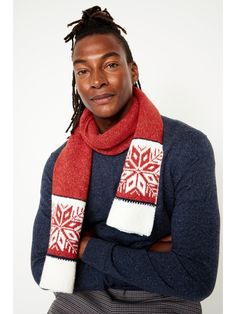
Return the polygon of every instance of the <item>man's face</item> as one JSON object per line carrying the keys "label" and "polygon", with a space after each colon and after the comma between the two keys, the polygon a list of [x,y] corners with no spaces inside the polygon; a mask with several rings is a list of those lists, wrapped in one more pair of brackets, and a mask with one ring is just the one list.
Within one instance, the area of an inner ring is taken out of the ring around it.
{"label": "man's face", "polygon": [[111,34],[96,34],[94,35],[90,35],[78,41],[75,46],[72,58],[76,82],[76,87],[83,102],[87,109],[93,113],[95,119],[108,119],[120,114],[122,117],[127,111],[132,102],[132,91],[134,82],[138,80],[138,70],[135,63],[127,63],[126,54],[124,49],[118,39]]}

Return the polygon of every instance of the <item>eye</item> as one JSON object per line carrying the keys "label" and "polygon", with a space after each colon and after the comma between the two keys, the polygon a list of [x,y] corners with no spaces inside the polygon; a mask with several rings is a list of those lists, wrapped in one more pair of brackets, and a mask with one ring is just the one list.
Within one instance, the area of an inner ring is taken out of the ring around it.
{"label": "eye", "polygon": [[109,63],[105,66],[105,67],[112,70],[113,69],[117,68],[119,65],[119,64],[115,62],[111,62]]}
{"label": "eye", "polygon": [[88,70],[86,69],[81,69],[77,71],[77,75],[79,76],[83,76],[87,74],[88,72]]}

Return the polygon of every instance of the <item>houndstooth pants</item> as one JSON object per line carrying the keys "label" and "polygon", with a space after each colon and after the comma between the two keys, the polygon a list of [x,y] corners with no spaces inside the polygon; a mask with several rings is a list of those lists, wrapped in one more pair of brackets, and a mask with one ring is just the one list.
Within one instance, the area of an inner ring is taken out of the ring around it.
{"label": "houndstooth pants", "polygon": [[60,293],[56,293],[56,299],[52,304],[47,314],[77,314],[81,313],[86,314],[117,314],[121,313],[130,314],[139,314],[143,313],[148,314],[201,314],[202,312],[200,302],[189,301],[173,297],[167,297],[143,291],[118,290],[116,289],[108,289],[101,291],[89,291],[77,292],[72,294]]}

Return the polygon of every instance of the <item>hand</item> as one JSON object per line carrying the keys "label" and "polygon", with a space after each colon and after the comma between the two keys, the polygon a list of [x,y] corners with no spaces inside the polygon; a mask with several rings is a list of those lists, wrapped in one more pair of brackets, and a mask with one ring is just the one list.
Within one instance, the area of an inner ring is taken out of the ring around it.
{"label": "hand", "polygon": [[79,241],[78,257],[81,259],[82,259],[83,255],[89,241],[95,234],[94,230],[90,230],[85,232],[84,232],[82,236]]}
{"label": "hand", "polygon": [[156,252],[170,252],[172,248],[172,239],[171,235],[169,235],[162,238],[157,242],[153,243],[149,249],[149,251]]}

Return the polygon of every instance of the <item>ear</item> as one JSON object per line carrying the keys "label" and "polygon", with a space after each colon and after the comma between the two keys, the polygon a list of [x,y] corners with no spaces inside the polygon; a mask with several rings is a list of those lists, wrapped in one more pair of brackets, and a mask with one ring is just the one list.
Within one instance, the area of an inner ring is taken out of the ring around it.
{"label": "ear", "polygon": [[137,65],[135,62],[132,62],[131,65],[131,69],[132,83],[134,84],[139,78],[138,66]]}

